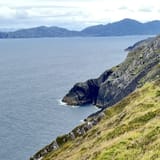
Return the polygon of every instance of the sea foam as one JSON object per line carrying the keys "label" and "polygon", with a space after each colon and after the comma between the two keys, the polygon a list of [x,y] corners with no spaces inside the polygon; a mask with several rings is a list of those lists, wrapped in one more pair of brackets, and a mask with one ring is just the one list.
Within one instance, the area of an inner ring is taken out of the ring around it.
{"label": "sea foam", "polygon": [[57,100],[59,105],[63,106],[67,106],[67,104],[66,103],[61,100],[63,99],[59,99]]}

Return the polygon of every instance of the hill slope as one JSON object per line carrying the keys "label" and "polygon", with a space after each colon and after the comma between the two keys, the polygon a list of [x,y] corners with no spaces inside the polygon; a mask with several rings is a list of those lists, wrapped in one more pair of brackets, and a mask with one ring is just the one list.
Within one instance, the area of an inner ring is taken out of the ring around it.
{"label": "hill slope", "polygon": [[92,122],[95,117],[90,118],[83,124],[72,131],[76,136],[71,139],[66,135],[57,138],[57,142],[59,145],[59,149],[47,153],[47,146],[46,149],[46,153],[42,150],[33,158],[38,159],[38,155],[44,156],[42,160],[102,160],[127,160],[125,159],[132,160],[138,159],[145,160],[156,160],[160,159],[160,79],[153,82],[146,83],[142,88],[138,89],[127,97],[117,104],[103,111],[103,116],[98,124],[99,125],[95,125],[85,133],[77,135],[75,131],[80,128],[82,132],[82,126],[84,127],[86,123]]}

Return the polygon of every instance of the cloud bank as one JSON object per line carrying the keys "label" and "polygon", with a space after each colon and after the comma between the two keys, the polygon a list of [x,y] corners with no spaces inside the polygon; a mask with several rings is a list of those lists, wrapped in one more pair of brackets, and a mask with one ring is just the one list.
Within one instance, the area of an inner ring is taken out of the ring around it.
{"label": "cloud bank", "polygon": [[160,1],[158,0],[147,1],[141,0],[137,1],[133,0],[111,0],[113,1],[107,0],[26,0],[0,0],[0,24],[1,24],[0,28],[22,28],[38,26],[42,25],[53,26],[58,26],[65,27],[71,29],[81,29],[85,27],[90,25],[94,25],[102,23],[104,24],[115,21],[120,20],[124,18],[129,18],[136,19],[143,22],[149,21],[157,19],[158,21],[160,18]]}

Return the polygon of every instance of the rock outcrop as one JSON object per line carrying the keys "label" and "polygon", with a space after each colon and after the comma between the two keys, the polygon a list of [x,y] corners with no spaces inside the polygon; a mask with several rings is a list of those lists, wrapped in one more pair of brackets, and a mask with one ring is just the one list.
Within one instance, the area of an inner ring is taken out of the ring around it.
{"label": "rock outcrop", "polygon": [[105,82],[106,79],[114,72],[111,70],[113,69],[105,71],[98,79],[92,79],[85,81],[87,82],[82,83],[78,83],[74,85],[74,86],[69,92],[63,99],[62,101],[65,102],[67,102],[68,105],[84,105],[90,103],[96,104],[96,102],[99,90],[101,84]]}
{"label": "rock outcrop", "polygon": [[[104,72],[99,78],[95,79],[88,80],[88,81],[75,84],[71,90],[66,95],[62,100],[69,105],[84,105],[90,103],[92,103],[101,108],[105,108],[109,106],[113,105],[129,94],[144,83],[149,80],[154,79],[160,75],[160,35],[155,38],[150,38],[146,40],[137,43],[131,47],[128,48],[129,52],[127,57],[124,62]],[[155,68],[153,73],[152,71],[153,68]]]}
{"label": "rock outcrop", "polygon": [[105,114],[104,112],[100,112],[95,115],[91,117],[86,118],[83,124],[78,126],[72,130],[72,131],[67,134],[57,137],[53,142],[46,146],[35,154],[35,155],[30,158],[30,160],[39,160],[41,159],[49,153],[57,150],[66,143],[70,141],[74,140],[79,137],[82,137],[84,135],[96,125],[104,118]]}

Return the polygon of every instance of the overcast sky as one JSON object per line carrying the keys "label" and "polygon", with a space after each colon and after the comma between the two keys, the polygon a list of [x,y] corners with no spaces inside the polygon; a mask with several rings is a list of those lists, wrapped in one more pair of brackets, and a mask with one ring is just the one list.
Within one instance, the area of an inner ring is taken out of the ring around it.
{"label": "overcast sky", "polygon": [[160,0],[101,0],[0,0],[0,28],[21,28],[32,27],[41,25],[56,26],[65,27],[69,29],[76,29],[78,30],[90,25],[101,24],[105,24],[126,18],[130,18],[138,20],[144,22],[154,20],[160,20]]}

